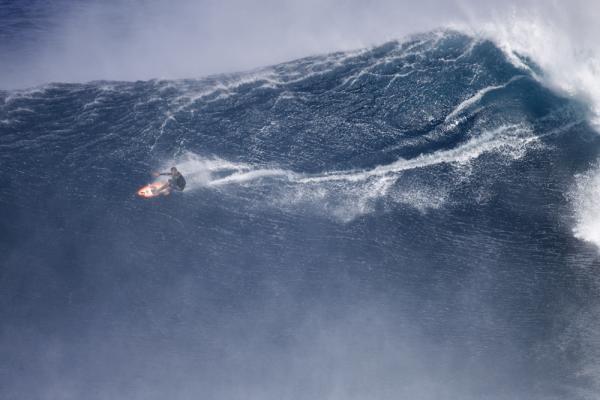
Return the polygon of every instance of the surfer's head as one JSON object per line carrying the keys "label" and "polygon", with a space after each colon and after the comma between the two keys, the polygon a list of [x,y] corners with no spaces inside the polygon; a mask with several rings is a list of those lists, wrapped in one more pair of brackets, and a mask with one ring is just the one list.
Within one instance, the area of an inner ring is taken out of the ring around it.
{"label": "surfer's head", "polygon": [[171,173],[176,173],[179,171],[175,168],[177,167],[171,167]]}

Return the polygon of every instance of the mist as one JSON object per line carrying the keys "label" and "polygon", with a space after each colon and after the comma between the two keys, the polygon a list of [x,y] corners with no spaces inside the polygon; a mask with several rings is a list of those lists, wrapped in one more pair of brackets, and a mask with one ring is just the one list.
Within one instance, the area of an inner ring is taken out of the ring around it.
{"label": "mist", "polygon": [[551,65],[557,51],[567,61],[575,56],[596,57],[598,48],[594,42],[600,31],[596,23],[600,12],[600,6],[590,1],[571,2],[569,6],[557,1],[474,1],[470,0],[436,1],[377,1],[337,0],[316,1],[264,0],[259,2],[193,0],[169,1],[112,1],[30,2],[29,17],[36,20],[35,25],[11,23],[15,18],[6,4],[2,6],[5,22],[4,43],[0,48],[0,89],[23,88],[50,82],[81,82],[95,80],[144,80],[156,78],[193,78],[212,74],[245,70],[311,55],[362,48],[433,29],[450,27],[490,36],[504,42],[506,46],[539,57],[542,66]]}

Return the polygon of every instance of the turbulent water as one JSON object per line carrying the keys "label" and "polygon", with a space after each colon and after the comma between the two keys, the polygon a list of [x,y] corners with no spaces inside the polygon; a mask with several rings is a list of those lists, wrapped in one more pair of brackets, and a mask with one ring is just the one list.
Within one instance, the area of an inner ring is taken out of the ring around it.
{"label": "turbulent water", "polygon": [[[600,212],[594,208],[600,192],[600,137],[589,123],[586,105],[556,94],[543,85],[543,73],[528,59],[501,51],[493,42],[453,32],[435,32],[365,50],[307,58],[247,73],[192,80],[51,84],[28,90],[0,92],[0,398],[17,399],[595,399],[600,385],[600,282],[597,277]],[[149,200],[137,198],[136,189],[152,180],[150,173],[176,165],[188,180],[186,191]]]}

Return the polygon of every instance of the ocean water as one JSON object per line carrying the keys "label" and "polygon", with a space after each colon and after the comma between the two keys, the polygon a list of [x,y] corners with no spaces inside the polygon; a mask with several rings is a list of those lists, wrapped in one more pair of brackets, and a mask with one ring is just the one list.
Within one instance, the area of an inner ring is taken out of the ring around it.
{"label": "ocean water", "polygon": [[[0,92],[0,398],[16,399],[595,399],[600,385],[599,266],[600,212],[594,206],[600,192],[600,139],[585,103],[550,90],[540,77],[544,73],[529,59],[504,51],[493,42],[453,31],[436,31],[362,50],[315,56],[239,74],[217,75],[199,79],[55,84]],[[185,192],[148,200],[136,197],[137,188],[152,181],[151,172],[177,166],[189,182]]]}

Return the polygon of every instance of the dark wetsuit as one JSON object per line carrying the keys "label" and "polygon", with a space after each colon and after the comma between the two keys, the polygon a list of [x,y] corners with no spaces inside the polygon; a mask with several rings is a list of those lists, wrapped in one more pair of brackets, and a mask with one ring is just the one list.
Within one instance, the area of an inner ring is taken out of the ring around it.
{"label": "dark wetsuit", "polygon": [[162,173],[159,175],[164,175],[173,177],[168,180],[168,187],[174,190],[183,191],[186,185],[186,181],[179,171],[174,174],[172,173]]}
{"label": "dark wetsuit", "polygon": [[172,175],[172,177],[169,181],[169,186],[173,189],[181,191],[183,191],[186,185],[186,181],[182,175],[182,174],[178,172],[174,175]]}

